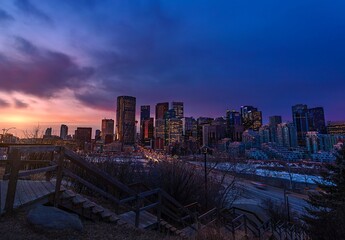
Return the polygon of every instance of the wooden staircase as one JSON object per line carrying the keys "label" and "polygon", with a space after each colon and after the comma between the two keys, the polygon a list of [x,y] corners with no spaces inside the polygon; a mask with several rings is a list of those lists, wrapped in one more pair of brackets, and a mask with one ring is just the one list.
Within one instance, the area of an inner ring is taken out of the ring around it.
{"label": "wooden staircase", "polygon": [[[47,181],[50,185],[50,189],[46,194],[50,196],[50,200],[53,204],[74,212],[85,218],[98,221],[104,221],[120,225],[127,224],[143,229],[157,229],[163,232],[180,236],[184,238],[191,238],[201,229],[217,221],[222,221],[229,232],[235,237],[237,231],[244,231],[246,236],[249,232],[259,239],[263,239],[264,234],[269,228],[268,223],[254,220],[245,213],[233,213],[228,215],[221,209],[214,208],[203,214],[190,210],[188,206],[183,206],[171,196],[160,188],[141,191],[136,191],[88,162],[76,153],[63,147],[48,145],[7,145],[8,157],[4,179],[8,180],[6,199],[1,202],[2,198],[0,198],[0,205],[6,213],[10,213],[17,206],[16,197],[20,187],[21,178],[28,178],[33,174],[45,173]],[[109,210],[79,194],[67,189],[76,186],[80,186],[110,201],[114,206],[116,211]],[[29,165],[39,166],[36,168],[28,168]],[[40,159],[31,159],[36,156]]]}

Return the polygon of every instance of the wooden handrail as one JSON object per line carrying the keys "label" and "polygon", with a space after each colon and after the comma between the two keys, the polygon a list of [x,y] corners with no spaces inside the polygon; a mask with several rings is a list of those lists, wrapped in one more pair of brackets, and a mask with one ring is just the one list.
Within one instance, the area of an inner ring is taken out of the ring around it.
{"label": "wooden handrail", "polygon": [[63,172],[63,174],[74,179],[78,181],[87,187],[103,196],[104,197],[116,203],[116,204],[120,204],[120,200],[115,197],[111,194],[110,194],[99,188],[75,174],[70,171],[71,170],[64,169]]}
{"label": "wooden handrail", "polygon": [[105,172],[100,170],[86,161],[81,157],[72,151],[67,149],[65,149],[65,157],[71,161],[72,162],[88,171],[93,174],[98,178],[99,178],[108,183],[108,184],[116,187],[130,195],[136,195],[136,192],[131,189],[126,185],[114,178],[112,176]]}
{"label": "wooden handrail", "polygon": [[9,151],[14,150],[12,149],[16,149],[18,150],[22,153],[26,153],[43,152],[51,152],[60,150],[60,148],[59,146],[49,145],[12,145],[10,146],[9,147]]}
{"label": "wooden handrail", "polygon": [[[42,168],[38,168],[30,170],[23,171],[19,171],[18,176],[19,177],[24,177],[29,176],[31,175],[40,173],[45,172],[55,171],[57,169],[57,165],[53,165],[53,166],[44,167]],[[4,180],[8,180],[9,179],[11,174],[5,174],[3,177]]]}

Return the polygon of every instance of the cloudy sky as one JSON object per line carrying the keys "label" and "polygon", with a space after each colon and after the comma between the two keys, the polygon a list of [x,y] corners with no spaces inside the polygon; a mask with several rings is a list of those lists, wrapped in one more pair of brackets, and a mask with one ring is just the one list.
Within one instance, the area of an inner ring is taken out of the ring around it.
{"label": "cloudy sky", "polygon": [[345,120],[344,98],[345,92],[345,0],[324,1],[312,0],[268,1],[244,0],[197,0],[193,1],[181,0],[135,0],[131,1],[117,0],[0,0],[0,128],[12,126],[20,128],[39,123],[69,123],[99,126],[102,117],[115,118],[116,96],[129,95],[137,97],[137,105],[151,104],[152,109],[157,102],[177,100],[185,102],[185,111],[187,116],[220,116],[225,114],[226,109],[238,109],[242,105],[253,105],[262,110],[265,118],[271,115],[282,115],[285,120],[291,120],[291,106],[297,103],[304,103],[311,107],[320,106],[325,108],[326,120]]}

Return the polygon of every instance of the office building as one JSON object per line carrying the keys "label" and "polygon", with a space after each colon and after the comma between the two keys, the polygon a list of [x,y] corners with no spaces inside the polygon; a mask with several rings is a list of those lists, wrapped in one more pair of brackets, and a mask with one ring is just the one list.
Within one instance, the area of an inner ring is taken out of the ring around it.
{"label": "office building", "polygon": [[176,116],[176,118],[181,119],[184,117],[184,103],[182,102],[172,102],[172,108],[175,112]]}
{"label": "office building", "polygon": [[306,134],[309,130],[309,117],[307,105],[302,104],[298,104],[292,107],[292,116],[293,122],[296,128],[297,133],[298,145],[301,146],[306,146],[306,138],[305,140]]}
{"label": "office building", "polygon": [[277,142],[278,146],[280,146],[288,148],[296,148],[298,144],[297,131],[295,125],[292,123],[282,123],[277,125]]}
{"label": "office building", "polygon": [[182,119],[183,125],[183,132],[184,140],[192,140],[196,141],[197,137],[197,121],[192,117],[185,117]]}
{"label": "office building", "polygon": [[282,117],[280,116],[270,116],[269,119],[269,126],[270,136],[270,140],[271,142],[275,142],[275,144],[278,140],[277,139],[277,125],[282,123]]}
{"label": "office building", "polygon": [[282,117],[280,116],[270,116],[269,119],[269,125],[272,126],[277,126],[277,125],[282,123]]}
{"label": "office building", "polygon": [[107,144],[113,142],[114,136],[114,120],[112,119],[102,119],[102,128],[101,132],[102,140]]}
{"label": "office building", "polygon": [[245,130],[250,129],[255,130],[253,131],[258,131],[262,125],[262,112],[260,111],[258,111],[258,109],[252,106],[241,106],[241,119]]}
{"label": "office building", "polygon": [[160,103],[156,104],[156,110],[155,117],[156,121],[158,119],[164,119],[165,115],[165,114],[169,109],[169,103],[167,102],[163,102],[165,103]]}
{"label": "office building", "polygon": [[102,136],[100,135],[102,134],[101,130],[97,129],[95,131],[95,141],[99,141],[102,140]]}
{"label": "office building", "polygon": [[134,144],[135,142],[136,128],[135,124],[136,124],[135,118],[136,110],[136,99],[135,97],[127,96],[119,96],[117,99],[117,103],[116,126],[116,140],[123,142],[123,144]]}
{"label": "office building", "polygon": [[60,138],[64,140],[67,139],[68,131],[68,126],[63,124],[62,124],[60,128]]}
{"label": "office building", "polygon": [[183,138],[182,139],[183,127],[183,123],[181,119],[177,118],[172,118],[167,120],[167,144],[169,145],[182,142]]}
{"label": "office building", "polygon": [[49,137],[52,136],[52,128],[50,127],[48,128],[47,128],[44,135],[45,137]]}
{"label": "office building", "polygon": [[345,121],[338,121],[336,122],[328,122],[327,129],[327,133],[333,135],[345,135]]}
{"label": "office building", "polygon": [[148,118],[150,119],[145,119],[143,122],[143,132],[142,141],[145,146],[149,146],[151,147],[153,146],[152,143],[154,136],[154,119],[152,118]]}
{"label": "office building", "polygon": [[322,134],[326,134],[327,132],[325,121],[324,110],[322,107],[314,107],[316,108],[312,108],[308,109],[309,125],[309,131],[315,131]]}
{"label": "office building", "polygon": [[78,127],[75,131],[75,133],[74,138],[76,142],[78,147],[80,147],[84,149],[89,149],[91,148],[87,147],[91,142],[92,128],[86,127]]}
{"label": "office building", "polygon": [[143,105],[145,106],[141,106],[140,111],[141,109],[140,114],[140,138],[143,142],[144,138],[144,128],[143,130],[144,121],[150,119],[150,106],[148,105]]}

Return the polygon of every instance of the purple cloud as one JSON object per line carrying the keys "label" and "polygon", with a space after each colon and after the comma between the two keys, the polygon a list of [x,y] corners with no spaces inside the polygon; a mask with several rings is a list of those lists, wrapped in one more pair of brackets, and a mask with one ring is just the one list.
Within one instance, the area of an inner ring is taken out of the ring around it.
{"label": "purple cloud", "polygon": [[39,48],[24,38],[16,37],[15,40],[16,44],[15,45],[17,51],[22,54],[25,60],[18,60],[6,58],[0,58],[0,84],[1,82],[0,90],[9,91],[18,91],[40,97],[47,98],[54,96],[59,90],[68,89],[76,90],[83,86],[87,85],[87,80],[93,73],[93,69],[90,67],[81,67],[68,55],[63,53]]}
{"label": "purple cloud", "polygon": [[13,21],[14,19],[14,17],[12,16],[4,10],[2,9],[0,9],[0,22],[5,21]]}
{"label": "purple cloud", "polygon": [[30,105],[28,104],[23,101],[18,99],[14,99],[15,108],[21,109],[26,108]]}
{"label": "purple cloud", "polygon": [[16,7],[24,13],[30,16],[32,16],[47,23],[52,24],[53,24],[53,21],[51,17],[31,3],[29,0],[16,0],[15,3]]}
{"label": "purple cloud", "polygon": [[10,105],[8,102],[2,99],[0,99],[0,107],[9,107]]}

